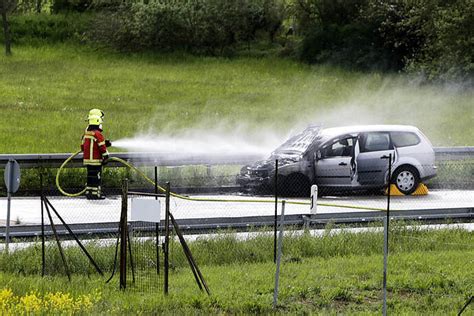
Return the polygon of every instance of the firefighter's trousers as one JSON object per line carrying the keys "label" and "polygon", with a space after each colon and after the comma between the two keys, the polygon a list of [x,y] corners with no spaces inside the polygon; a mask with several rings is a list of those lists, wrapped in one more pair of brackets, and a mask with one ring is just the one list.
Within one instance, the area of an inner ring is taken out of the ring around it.
{"label": "firefighter's trousers", "polygon": [[87,165],[87,180],[86,191],[85,193],[87,198],[90,199],[100,198],[103,196],[102,193],[101,189],[102,175],[102,167],[101,165],[97,166],[93,165]]}

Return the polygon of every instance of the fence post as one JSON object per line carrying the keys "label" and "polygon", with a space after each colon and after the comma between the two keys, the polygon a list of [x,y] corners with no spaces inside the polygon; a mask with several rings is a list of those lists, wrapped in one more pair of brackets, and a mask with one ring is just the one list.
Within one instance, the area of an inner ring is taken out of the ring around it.
{"label": "fence post", "polygon": [[170,182],[166,182],[166,198],[165,221],[165,233],[164,256],[164,294],[167,295],[168,293],[169,271],[169,236],[170,232],[169,228],[170,210]]}
{"label": "fence post", "polygon": [[274,187],[275,203],[274,208],[275,206],[274,215],[274,249],[273,254],[274,254],[273,258],[274,263],[276,263],[277,251],[277,220],[278,200],[278,159],[276,159],[275,162],[275,166]]}
{"label": "fence post", "polygon": [[41,211],[41,237],[42,265],[42,277],[44,277],[45,273],[45,264],[46,266],[45,257],[45,240],[44,219],[44,199],[43,178],[43,172],[41,167],[40,172],[40,191]]}
{"label": "fence post", "polygon": [[[389,154],[388,158],[389,162],[388,175],[387,203],[386,216],[384,222],[384,256],[383,279],[383,316],[387,316],[387,271],[388,257],[389,231],[390,209],[391,182],[392,157],[392,154]],[[386,159],[388,157],[382,156]]]}
{"label": "fence post", "polygon": [[127,271],[127,235],[128,231],[127,222],[128,198],[128,179],[125,179],[122,184],[122,204],[120,224],[120,289],[125,289],[126,287],[127,279],[126,275]]}
{"label": "fence post", "polygon": [[280,223],[280,229],[278,243],[278,251],[276,264],[275,283],[273,302],[273,308],[275,309],[277,304],[279,288],[279,278],[280,270],[281,256],[282,248],[283,236],[284,228],[285,200],[283,200],[282,203],[282,207]]}

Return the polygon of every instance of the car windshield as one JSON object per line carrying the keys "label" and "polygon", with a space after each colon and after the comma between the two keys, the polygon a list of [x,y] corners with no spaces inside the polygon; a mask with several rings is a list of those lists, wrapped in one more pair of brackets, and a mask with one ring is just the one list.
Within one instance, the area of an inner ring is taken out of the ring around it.
{"label": "car windshield", "polygon": [[321,127],[319,126],[309,126],[302,132],[290,138],[284,143],[280,146],[272,153],[272,157],[291,156],[300,155],[304,153],[315,141],[318,137]]}

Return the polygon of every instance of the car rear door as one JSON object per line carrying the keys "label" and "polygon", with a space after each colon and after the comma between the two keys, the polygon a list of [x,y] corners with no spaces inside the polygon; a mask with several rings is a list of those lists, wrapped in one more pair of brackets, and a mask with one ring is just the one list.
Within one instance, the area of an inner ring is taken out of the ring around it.
{"label": "car rear door", "polygon": [[354,174],[351,161],[354,155],[354,145],[357,138],[351,137],[346,137],[338,139],[332,140],[328,144],[323,146],[319,152],[319,156],[316,162],[316,184],[324,186],[350,186],[352,181],[353,175]]}
{"label": "car rear door", "polygon": [[395,154],[393,144],[392,144],[389,132],[368,132],[364,133],[360,133],[359,140],[360,151],[356,159],[357,165],[357,180],[362,185],[382,185],[386,182],[384,178],[388,168],[388,160],[385,158],[392,154],[393,159]]}

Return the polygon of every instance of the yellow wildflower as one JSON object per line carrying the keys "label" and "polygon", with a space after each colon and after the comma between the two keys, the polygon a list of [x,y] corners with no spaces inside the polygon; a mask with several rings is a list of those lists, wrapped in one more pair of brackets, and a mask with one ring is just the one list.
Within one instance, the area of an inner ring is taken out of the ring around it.
{"label": "yellow wildflower", "polygon": [[23,307],[23,308],[27,313],[40,311],[42,308],[42,299],[36,296],[36,293],[32,292],[32,293],[26,295],[20,298],[20,303],[18,307]]}
{"label": "yellow wildflower", "polygon": [[14,298],[12,290],[8,288],[6,288],[0,291],[0,311],[4,311],[8,309],[14,302]]}

